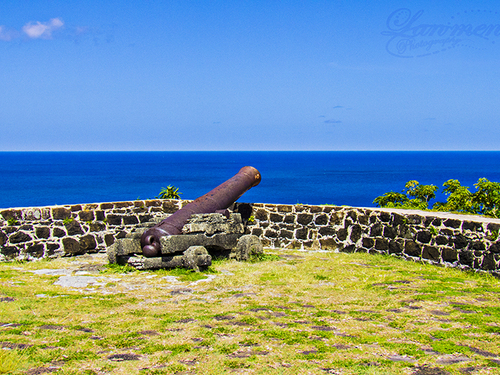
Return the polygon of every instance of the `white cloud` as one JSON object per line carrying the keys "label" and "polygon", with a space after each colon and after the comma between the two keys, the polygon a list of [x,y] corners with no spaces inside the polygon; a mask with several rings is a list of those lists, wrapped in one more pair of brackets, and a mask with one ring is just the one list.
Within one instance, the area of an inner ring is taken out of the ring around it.
{"label": "white cloud", "polygon": [[30,38],[35,39],[39,38],[44,39],[51,39],[53,31],[58,29],[62,27],[64,23],[60,18],[54,18],[49,21],[50,22],[42,23],[38,21],[36,23],[30,22],[25,25],[22,29],[25,34]]}

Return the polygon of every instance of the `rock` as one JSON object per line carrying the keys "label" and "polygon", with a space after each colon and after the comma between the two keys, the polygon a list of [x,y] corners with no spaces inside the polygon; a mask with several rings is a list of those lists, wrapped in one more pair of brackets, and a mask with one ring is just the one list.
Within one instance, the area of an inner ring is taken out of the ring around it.
{"label": "rock", "polygon": [[243,235],[238,241],[237,245],[231,252],[229,257],[235,259],[239,261],[245,261],[249,259],[253,255],[263,254],[263,246],[260,240],[257,236],[251,235]]}

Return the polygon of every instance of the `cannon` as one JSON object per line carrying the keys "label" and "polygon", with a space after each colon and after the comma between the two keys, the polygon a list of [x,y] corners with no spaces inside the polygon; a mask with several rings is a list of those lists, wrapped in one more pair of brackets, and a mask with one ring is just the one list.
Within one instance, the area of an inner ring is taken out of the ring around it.
{"label": "cannon", "polygon": [[225,210],[224,214],[227,218],[229,214],[226,209],[232,204],[248,190],[253,187],[259,184],[261,180],[260,172],[256,169],[250,166],[245,166],[234,176],[206,194],[198,198],[156,225],[144,232],[141,237],[140,244],[142,248],[142,254],[146,257],[158,257],[162,255],[161,238],[167,236],[174,236],[182,234],[183,227],[188,221],[192,215],[221,212]]}

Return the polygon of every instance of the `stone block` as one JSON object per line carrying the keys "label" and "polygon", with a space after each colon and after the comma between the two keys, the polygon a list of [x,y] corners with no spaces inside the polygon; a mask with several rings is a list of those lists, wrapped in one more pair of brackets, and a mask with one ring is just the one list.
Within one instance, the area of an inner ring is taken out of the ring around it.
{"label": "stone block", "polygon": [[260,237],[263,233],[263,232],[262,228],[252,228],[251,233],[253,235]]}
{"label": "stone block", "polygon": [[96,249],[97,245],[95,237],[92,235],[86,235],[81,237],[80,236],[79,242],[81,251],[88,252],[89,250],[93,250]]}
{"label": "stone block", "polygon": [[95,219],[94,212],[89,210],[86,210],[79,212],[79,218],[80,220],[85,222],[88,221],[92,221]]}
{"label": "stone block", "polygon": [[458,254],[456,250],[452,248],[448,247],[443,247],[441,250],[441,256],[443,261],[452,263],[457,261],[458,259]]}
{"label": "stone block", "polygon": [[343,228],[339,228],[337,232],[337,238],[341,241],[345,241],[347,238],[347,229]]}
{"label": "stone block", "polygon": [[4,246],[0,247],[0,254],[4,255],[7,259],[13,259],[20,255],[20,250],[18,247],[14,246],[7,246],[3,247]]}
{"label": "stone block", "polygon": [[46,243],[46,256],[51,256],[55,254],[56,250],[58,250],[60,247],[61,246],[57,243]]}
{"label": "stone block", "polygon": [[20,220],[22,219],[22,212],[23,211],[19,210],[7,209],[9,210],[4,210],[0,211],[0,213],[4,219],[5,220],[13,219]]}
{"label": "stone block", "polygon": [[181,267],[185,268],[192,269],[198,272],[202,269],[204,269],[211,265],[211,258],[206,249],[201,246],[193,246],[186,250],[183,255],[167,256],[148,258],[141,256],[131,257],[126,260],[127,264],[138,269],[164,269]]}
{"label": "stone block", "polygon": [[425,244],[429,243],[432,237],[432,234],[428,231],[424,230],[426,231],[423,231],[417,232],[416,236],[416,240],[422,243],[426,243]]}
{"label": "stone block", "polygon": [[486,250],[486,246],[484,242],[480,241],[473,241],[471,247],[474,250],[479,250],[483,251]]}
{"label": "stone block", "polygon": [[373,247],[375,243],[375,240],[373,238],[365,237],[362,240],[362,245],[363,247],[368,249]]}
{"label": "stone block", "polygon": [[381,211],[379,215],[379,218],[381,222],[386,222],[386,223],[390,222],[391,218],[391,214],[388,212]]}
{"label": "stone block", "polygon": [[131,202],[129,201],[125,201],[123,202],[115,202],[114,204],[114,208],[126,208],[134,206],[135,205]]}
{"label": "stone block", "polygon": [[163,202],[162,205],[163,212],[172,214],[179,210],[178,204],[175,201],[167,200]]}
{"label": "stone block", "polygon": [[238,260],[239,261],[244,261],[249,260],[251,256],[258,255],[263,253],[263,246],[261,242],[258,237],[251,235],[244,235],[238,239],[237,246],[230,252],[229,258]]}
{"label": "stone block", "polygon": [[42,226],[44,227],[37,227],[35,231],[36,237],[40,239],[46,239],[50,237],[50,227]]}
{"label": "stone block", "polygon": [[314,213],[316,213],[323,212],[323,208],[320,206],[309,206],[309,212]]}
{"label": "stone block", "polygon": [[66,229],[68,235],[79,235],[84,233],[81,226],[79,222],[75,220],[73,220],[63,225],[67,228]]}
{"label": "stone block", "polygon": [[24,252],[34,257],[39,258],[43,257],[45,249],[45,247],[43,243],[36,243],[26,247]]}
{"label": "stone block", "polygon": [[389,250],[389,241],[385,238],[377,238],[375,241],[375,245],[374,247],[376,250],[385,251]]}
{"label": "stone block", "polygon": [[481,263],[481,269],[489,271],[497,269],[496,268],[496,263],[494,257],[492,253],[488,253],[490,254],[485,254]]}
{"label": "stone block", "polygon": [[297,215],[297,223],[302,225],[306,225],[312,222],[313,216],[314,215],[308,214],[302,214],[302,213]]}
{"label": "stone block", "polygon": [[358,218],[358,223],[362,225],[366,225],[365,226],[369,224],[369,216],[367,215],[360,215]]}
{"label": "stone block", "polygon": [[317,225],[323,226],[328,224],[329,217],[327,215],[323,214],[321,215],[319,215],[315,218],[314,223]]}
{"label": "stone block", "polygon": [[395,228],[391,226],[385,226],[383,230],[383,236],[387,238],[393,239],[397,236],[397,232]]}
{"label": "stone block", "polygon": [[106,246],[111,246],[115,241],[115,237],[111,234],[105,234],[104,239],[104,243],[105,241]]}
{"label": "stone block", "polygon": [[255,218],[260,221],[268,221],[269,219],[268,212],[264,209],[258,209],[255,214]]}
{"label": "stone block", "polygon": [[235,234],[243,234],[245,230],[242,221],[241,215],[238,213],[231,213],[228,219],[223,215],[219,213],[210,213],[208,214],[196,214],[191,216],[187,223],[183,226],[182,231],[183,234],[203,233],[209,236],[211,236],[216,233]]}
{"label": "stone block", "polygon": [[404,248],[404,244],[403,240],[397,239],[399,240],[391,240],[389,243],[389,254],[399,254],[403,252]]}
{"label": "stone block", "polygon": [[289,213],[293,211],[293,206],[291,205],[278,205],[277,210],[278,208],[278,212],[287,213]]}
{"label": "stone block", "polygon": [[106,229],[106,225],[104,223],[98,222],[92,222],[94,223],[90,223],[89,228],[90,231],[93,232],[100,232],[105,230]]}
{"label": "stone block", "polygon": [[31,241],[32,239],[32,237],[26,233],[21,231],[16,231],[18,232],[15,232],[9,236],[9,242],[12,244],[16,244],[24,242]]}
{"label": "stone block", "polygon": [[241,234],[229,234],[219,233],[209,236],[199,233],[201,234],[188,234],[160,237],[160,243],[162,256],[165,255],[184,251],[191,246],[203,246],[210,250],[211,248],[218,249],[226,249],[230,250],[236,246],[238,240],[241,236]]}
{"label": "stone block", "polygon": [[377,223],[377,224],[372,225],[370,229],[370,234],[369,232],[370,237],[375,237],[382,236],[383,231],[383,227],[382,225]]}
{"label": "stone block", "polygon": [[351,227],[350,240],[354,243],[358,242],[361,237],[362,231],[362,230],[361,226],[358,225],[354,225]]}
{"label": "stone block", "polygon": [[448,237],[440,235],[439,235],[435,237],[435,243],[438,245],[445,245],[449,244],[449,240]]}
{"label": "stone block", "polygon": [[443,222],[443,225],[449,228],[459,228],[461,224],[460,220],[454,219],[448,219]]}
{"label": "stone block", "polygon": [[55,207],[51,209],[52,219],[55,220],[63,220],[71,217],[71,211],[63,207]]}
{"label": "stone block", "polygon": [[95,216],[95,220],[102,221],[106,220],[105,219],[105,215],[104,211],[100,210],[95,210],[97,211],[94,211]]}
{"label": "stone block", "polygon": [[112,203],[101,203],[99,206],[100,209],[103,210],[109,210],[114,208],[114,204]]}
{"label": "stone block", "polygon": [[8,237],[7,236],[4,232],[0,231],[0,246],[3,246],[6,242]]}
{"label": "stone block", "polygon": [[420,245],[413,241],[409,240],[405,242],[404,251],[404,253],[408,255],[409,256],[416,257],[420,257],[422,252]]}
{"label": "stone block", "polygon": [[456,249],[462,249],[466,247],[467,247],[468,243],[469,242],[467,238],[460,234],[459,234],[454,238],[452,240],[453,244]]}
{"label": "stone block", "polygon": [[351,244],[352,245],[350,245],[343,247],[341,251],[343,252],[350,253],[354,253],[356,250],[356,246]]}
{"label": "stone block", "polygon": [[280,238],[294,239],[294,233],[291,231],[282,229],[279,234]]}
{"label": "stone block", "polygon": [[440,259],[440,255],[439,249],[433,246],[425,245],[423,248],[422,254],[422,258],[423,258],[438,262]]}
{"label": "stone block", "polygon": [[500,242],[498,241],[494,243],[489,246],[488,251],[495,254],[499,254],[500,252]]}
{"label": "stone block", "polygon": [[476,232],[479,228],[482,232],[482,224],[480,223],[468,221],[464,221],[462,224],[462,230],[467,230]]}
{"label": "stone block", "polygon": [[80,248],[80,244],[79,243],[76,239],[67,237],[62,240],[65,254],[70,255],[80,255],[84,253]]}
{"label": "stone block", "polygon": [[70,210],[73,212],[77,212],[82,210],[82,206],[80,205],[72,205],[71,207],[70,205]]}
{"label": "stone block", "polygon": [[54,227],[52,231],[54,237],[61,238],[66,236],[67,235],[66,231],[61,228],[57,227]]}
{"label": "stone block", "polygon": [[266,229],[264,233],[264,236],[268,238],[276,238],[278,237],[278,233],[275,230],[271,229]]}
{"label": "stone block", "polygon": [[280,214],[276,213],[270,213],[269,218],[270,221],[272,222],[279,223],[283,222],[284,216]]}
{"label": "stone block", "polygon": [[139,223],[139,219],[135,216],[131,215],[128,215],[123,217],[123,224],[126,225],[134,225]]}
{"label": "stone block", "polygon": [[409,224],[413,224],[413,225],[417,224],[421,224],[423,220],[423,218],[421,216],[417,215],[408,215],[407,218],[407,223]]}
{"label": "stone block", "polygon": [[471,266],[473,265],[474,257],[473,252],[464,250],[459,252],[459,263],[463,265]]}
{"label": "stone block", "polygon": [[106,216],[106,221],[108,225],[121,225],[122,223],[122,216],[117,215],[113,214],[109,214],[107,215]]}
{"label": "stone block", "polygon": [[295,222],[295,218],[294,215],[285,215],[284,219],[283,220],[284,223],[286,223],[290,224]]}
{"label": "stone block", "polygon": [[46,220],[46,219],[50,218],[50,210],[45,208],[28,208],[30,209],[25,209],[23,212],[23,220],[30,221]]}
{"label": "stone block", "polygon": [[308,229],[306,228],[295,229],[295,238],[301,240],[306,240],[308,237]]}
{"label": "stone block", "polygon": [[320,248],[326,250],[334,250],[338,248],[338,245],[334,238],[327,238],[325,239],[321,239],[319,240]]}
{"label": "stone block", "polygon": [[335,229],[329,226],[328,227],[324,227],[320,228],[318,232],[323,236],[333,236],[335,233]]}

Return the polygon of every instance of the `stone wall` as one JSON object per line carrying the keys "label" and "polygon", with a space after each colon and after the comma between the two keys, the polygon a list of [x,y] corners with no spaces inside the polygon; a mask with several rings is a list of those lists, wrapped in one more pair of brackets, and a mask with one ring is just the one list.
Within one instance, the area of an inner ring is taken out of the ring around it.
{"label": "stone wall", "polygon": [[145,225],[155,218],[163,217],[178,210],[185,202],[178,200],[143,200],[137,201],[71,205],[44,207],[20,208],[0,210],[0,261],[15,259],[22,260],[30,260],[47,257],[69,256],[104,251],[118,238],[124,238],[130,229],[138,225]]}
{"label": "stone wall", "polygon": [[[481,217],[406,210],[328,206],[235,203],[230,209],[241,213],[243,218],[248,221],[247,232],[259,236],[265,247],[291,249],[322,249],[346,252],[363,252],[389,254],[408,259],[490,272],[495,275],[500,275],[500,220]],[[0,261],[16,259],[29,260],[47,257],[68,256],[103,251],[118,238],[123,238],[130,229],[139,225],[150,226],[152,221],[168,216],[190,201],[177,200],[146,200],[134,201],[0,210]]]}
{"label": "stone wall", "polygon": [[387,254],[412,260],[489,272],[500,277],[500,242],[499,238],[500,220],[478,216],[408,210],[327,206],[253,204],[254,221],[248,228],[249,232],[260,237],[266,247],[274,247],[296,249],[326,249],[344,252],[361,252]]}

